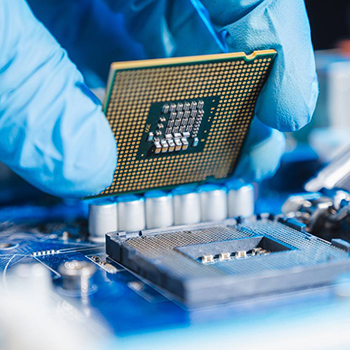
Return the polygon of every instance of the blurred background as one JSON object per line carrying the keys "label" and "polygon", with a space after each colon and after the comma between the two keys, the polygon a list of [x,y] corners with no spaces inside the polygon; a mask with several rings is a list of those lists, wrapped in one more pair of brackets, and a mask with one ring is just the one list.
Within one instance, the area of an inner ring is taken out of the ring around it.
{"label": "blurred background", "polygon": [[[325,1],[315,0],[305,0],[309,15],[320,88],[319,100],[312,122],[301,130],[294,133],[287,133],[287,148],[278,171],[272,178],[255,185],[257,202],[256,212],[266,212],[279,213],[283,203],[289,194],[303,192],[303,185],[335,157],[350,147],[350,0]],[[61,224],[63,219],[65,223],[71,223],[70,232],[66,231],[66,225],[62,231],[62,237],[76,234],[80,244],[81,236],[72,229],[78,225],[84,228],[88,211],[87,204],[81,201],[63,200],[47,195],[32,187],[7,168],[4,164],[0,163],[0,226],[18,219],[25,221],[57,220],[56,226]],[[22,339],[27,339],[35,333],[27,324],[41,324],[43,319],[50,319],[57,310],[57,304],[52,305],[43,298],[44,287],[51,292],[50,288],[41,285],[47,280],[46,271],[18,270],[15,274],[14,282],[23,281],[30,292],[11,296],[15,299],[9,304],[7,298],[0,298],[1,315],[0,320],[0,345],[1,343],[1,332],[11,334],[16,341],[18,327],[28,330]],[[50,348],[79,348],[80,341],[84,338],[91,347],[96,349],[100,336],[108,338],[107,329],[98,329],[97,340],[90,331],[90,327],[96,331],[98,320],[83,301],[79,308],[79,315],[71,316],[71,306],[63,301],[59,309],[64,315],[69,308],[71,320],[79,319],[81,323],[87,322],[88,328],[84,332],[70,327],[70,323],[65,318],[48,324],[48,329],[55,330],[46,334],[41,343],[44,350],[50,344]],[[267,330],[275,329],[276,338],[293,337],[289,334],[299,334],[299,341],[303,336],[323,341],[321,335],[325,335],[333,330],[335,335],[329,348],[335,349],[334,343],[341,331],[338,325],[348,326],[342,319],[348,318],[348,310],[342,303],[336,311],[344,313],[338,317],[338,323],[332,325],[333,314],[319,314],[315,312],[310,320],[305,319],[305,324],[309,327],[311,323],[315,328],[314,335],[305,331],[305,326],[298,318],[304,311],[304,304],[295,310],[298,328],[291,333],[288,322],[293,322],[292,318],[281,316],[286,327],[286,334],[278,331],[275,323],[271,326],[263,314],[256,321],[256,327],[266,324],[266,329],[260,329],[261,334],[256,333],[255,339],[251,339],[251,333],[245,335],[243,340],[249,339],[250,346],[256,342],[263,348]],[[60,337],[71,341],[54,344],[48,342],[56,341],[57,330],[62,326],[65,332],[69,329],[66,337]],[[201,339],[206,329],[199,325],[196,339]],[[37,296],[33,303],[24,298],[27,293]],[[24,278],[34,275],[36,280],[31,284]],[[247,329],[251,329],[251,320],[246,319]],[[194,339],[193,328],[186,336]],[[113,291],[117,297],[124,287]],[[104,305],[106,314],[109,314],[110,305]],[[231,333],[231,329],[221,328],[221,332]],[[4,328],[10,324],[15,326],[8,331]],[[40,231],[45,232],[46,226],[39,226]],[[11,324],[8,317],[16,315]],[[20,291],[23,289],[23,285],[15,287]],[[149,341],[152,345],[156,342],[150,337]],[[162,338],[170,339],[165,334]],[[350,288],[346,291],[350,296]],[[141,308],[137,312],[144,312]],[[18,323],[19,318],[23,324]]]}
{"label": "blurred background", "polygon": [[[295,133],[287,133],[287,149],[279,169],[274,177],[263,182],[260,186],[260,194],[266,198],[270,198],[268,206],[265,201],[258,203],[258,211],[278,211],[280,202],[277,198],[283,198],[283,193],[293,193],[302,192],[305,182],[333,159],[350,147],[350,22],[350,0],[339,0],[330,5],[329,1],[305,0],[310,21],[311,31],[315,54],[320,93],[315,113],[310,124]],[[276,208],[270,207],[273,202]]]}
{"label": "blurred background", "polygon": [[337,0],[332,7],[328,1],[306,0],[305,2],[309,16],[314,46],[315,50],[320,50],[331,49],[337,46],[340,40],[349,39],[350,35],[350,0]]}

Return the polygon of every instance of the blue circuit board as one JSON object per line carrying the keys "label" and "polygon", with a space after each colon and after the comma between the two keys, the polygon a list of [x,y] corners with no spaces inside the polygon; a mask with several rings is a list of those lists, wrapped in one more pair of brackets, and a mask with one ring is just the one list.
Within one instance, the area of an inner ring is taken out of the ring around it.
{"label": "blue circuit board", "polygon": [[[273,297],[189,310],[165,296],[160,292],[121,266],[106,257],[104,243],[92,243],[86,239],[86,202],[67,202],[48,206],[33,205],[6,207],[0,210],[0,221],[3,222],[0,227],[0,267],[3,283],[14,267],[20,263],[32,264],[39,263],[49,269],[52,277],[55,292],[73,305],[89,310],[88,314],[102,321],[119,337],[168,329],[193,327],[193,325],[210,324],[214,322],[242,322],[242,318],[256,319],[278,311],[295,312],[295,305],[304,310],[334,303],[334,297],[329,289],[321,289]],[[60,288],[60,275],[58,267],[63,263],[72,260],[85,260],[94,263],[98,269],[93,281],[94,287],[88,298],[88,303],[82,301],[79,295],[71,295]],[[104,261],[116,268],[112,273],[102,265],[96,262],[96,256],[99,261]]]}

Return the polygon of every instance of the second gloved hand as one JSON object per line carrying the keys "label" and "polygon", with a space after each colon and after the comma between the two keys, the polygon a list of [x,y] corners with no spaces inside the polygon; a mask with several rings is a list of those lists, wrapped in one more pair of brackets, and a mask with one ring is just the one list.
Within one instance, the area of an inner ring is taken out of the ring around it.
{"label": "second gloved hand", "polygon": [[[208,54],[226,51],[242,51],[249,53],[258,49],[276,49],[278,54],[268,82],[263,89],[256,108],[256,113],[261,122],[254,121],[235,175],[250,181],[273,175],[279,164],[279,160],[284,150],[284,135],[270,127],[283,131],[292,131],[300,128],[310,121],[317,100],[318,88],[308,20],[303,0],[158,0],[130,0],[126,2],[122,0],[63,0],[58,3],[54,0],[28,0],[36,14],[67,49],[74,54],[75,61],[83,71],[87,68],[103,79],[107,76],[109,62],[121,59],[131,60],[135,59]],[[105,55],[95,54],[104,51]]]}
{"label": "second gloved hand", "polygon": [[318,94],[318,87],[314,55],[311,41],[310,30],[304,0],[200,0],[208,11],[212,22],[218,32],[222,34],[228,51],[242,51],[249,53],[259,49],[276,49],[277,55],[270,76],[259,97],[256,112],[258,118],[267,125],[282,131],[294,131],[299,129],[310,121],[315,108]]}

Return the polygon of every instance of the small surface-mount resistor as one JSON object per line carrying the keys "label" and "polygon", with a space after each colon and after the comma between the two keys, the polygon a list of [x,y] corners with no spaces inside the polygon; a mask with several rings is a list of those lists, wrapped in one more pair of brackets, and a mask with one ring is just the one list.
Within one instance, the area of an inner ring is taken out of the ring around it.
{"label": "small surface-mount resistor", "polygon": [[186,150],[187,149],[189,144],[187,139],[186,138],[182,138],[181,140],[182,144],[182,150]]}
{"label": "small surface-mount resistor", "polygon": [[169,150],[167,151],[172,152],[173,152],[175,148],[175,144],[173,140],[171,138],[169,141],[168,139]]}
{"label": "small surface-mount resistor", "polygon": [[235,254],[235,258],[238,259],[242,259],[247,257],[247,252],[245,251],[237,251]]}
{"label": "small surface-mount resistor", "polygon": [[162,148],[162,147],[159,141],[155,141],[154,143],[155,149],[155,153],[158,154],[161,152]]}
{"label": "small surface-mount resistor", "polygon": [[180,139],[177,138],[174,140],[175,144],[175,151],[180,151],[182,148],[182,143]]}
{"label": "small surface-mount resistor", "polygon": [[168,151],[169,146],[166,140],[164,138],[161,142],[162,149],[162,153],[167,153]]}
{"label": "small surface-mount resistor", "polygon": [[214,259],[213,255],[206,255],[202,256],[202,260],[201,258],[203,264],[205,264],[214,263]]}
{"label": "small surface-mount resistor", "polygon": [[92,260],[100,267],[109,273],[114,274],[115,274],[119,271],[118,270],[116,267],[109,263],[97,256],[92,256],[91,259]]}
{"label": "small surface-mount resistor", "polygon": [[177,111],[182,111],[184,106],[183,103],[179,102],[178,104],[177,102],[177,108],[176,106]]}
{"label": "small surface-mount resistor", "polygon": [[226,252],[224,253],[220,253],[219,256],[219,260],[222,261],[226,261],[231,259],[230,253]]}
{"label": "small surface-mount resistor", "polygon": [[185,114],[181,111],[177,113],[177,117],[175,118],[179,119],[182,119],[184,115]]}
{"label": "small surface-mount resistor", "polygon": [[154,133],[152,132],[150,132],[148,136],[148,140],[149,142],[153,141],[154,137]]}
{"label": "small surface-mount resistor", "polygon": [[57,250],[52,249],[50,250],[46,250],[33,252],[32,255],[33,257],[46,256],[57,254],[60,252]]}
{"label": "small surface-mount resistor", "polygon": [[162,110],[163,113],[165,114],[169,112],[170,106],[168,104],[164,104]]}

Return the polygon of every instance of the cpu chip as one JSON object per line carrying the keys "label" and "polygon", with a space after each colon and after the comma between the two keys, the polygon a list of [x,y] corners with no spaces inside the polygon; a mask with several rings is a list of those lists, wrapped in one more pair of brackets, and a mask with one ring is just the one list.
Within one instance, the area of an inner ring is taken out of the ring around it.
{"label": "cpu chip", "polygon": [[248,55],[241,53],[235,53],[189,57],[112,63],[104,111],[114,133],[118,149],[118,161],[112,185],[94,197],[117,195],[127,193],[141,193],[151,189],[169,189],[182,184],[203,182],[208,179],[220,179],[228,177],[233,173],[252,119],[257,98],[266,80],[276,54],[275,50],[264,50]]}

